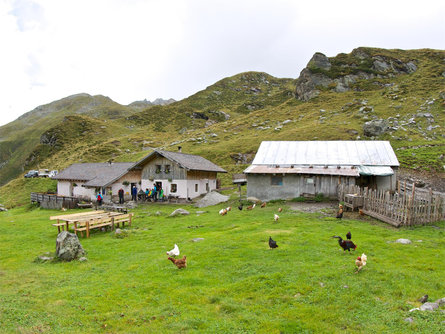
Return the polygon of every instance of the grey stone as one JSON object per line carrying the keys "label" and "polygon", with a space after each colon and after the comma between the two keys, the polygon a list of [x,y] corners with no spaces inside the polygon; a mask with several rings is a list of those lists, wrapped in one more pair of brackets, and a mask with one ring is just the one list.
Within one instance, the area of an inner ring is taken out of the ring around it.
{"label": "grey stone", "polygon": [[423,311],[433,311],[439,307],[439,304],[430,302],[426,302],[420,306],[420,310]]}
{"label": "grey stone", "polygon": [[395,242],[397,243],[404,244],[411,244],[411,240],[407,239],[399,238],[401,239],[397,239]]}
{"label": "grey stone", "polygon": [[195,238],[191,240],[194,242],[199,242],[205,239],[203,238]]}
{"label": "grey stone", "polygon": [[404,321],[411,323],[413,322],[413,318],[409,317],[407,318],[405,318]]}
{"label": "grey stone", "polygon": [[285,125],[283,124],[287,124],[293,121],[290,120],[285,120],[285,122],[284,120],[282,124]]}
{"label": "grey stone", "polygon": [[410,309],[409,312],[414,312],[412,311],[420,310],[420,308],[412,308],[414,309]]}
{"label": "grey stone", "polygon": [[56,242],[56,255],[60,260],[67,261],[71,261],[86,254],[80,243],[76,234],[70,233],[66,231],[62,231],[62,232],[58,234]]}
{"label": "grey stone", "polygon": [[38,256],[39,260],[44,261],[50,261],[54,258],[47,256],[39,256],[39,258]]}
{"label": "grey stone", "polygon": [[82,262],[86,262],[88,259],[86,257],[82,257],[78,259],[80,260],[78,261]]}
{"label": "grey stone", "polygon": [[434,302],[436,303],[440,306],[445,304],[445,297],[440,299],[439,299]]}
{"label": "grey stone", "polygon": [[186,210],[181,208],[179,208],[175,210],[170,214],[170,217],[174,217],[180,215],[187,215],[191,214]]}
{"label": "grey stone", "polygon": [[116,228],[115,233],[116,234],[122,234],[122,230],[120,228]]}
{"label": "grey stone", "polygon": [[366,122],[363,126],[364,134],[366,136],[370,137],[374,136],[378,136],[384,134],[388,128],[388,124],[386,120],[382,119],[377,119],[379,120],[374,120]]}

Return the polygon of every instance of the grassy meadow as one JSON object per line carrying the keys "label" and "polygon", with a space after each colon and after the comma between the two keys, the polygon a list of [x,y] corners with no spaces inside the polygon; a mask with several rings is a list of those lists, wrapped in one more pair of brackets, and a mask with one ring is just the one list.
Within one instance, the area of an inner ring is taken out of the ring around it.
{"label": "grassy meadow", "polygon": [[[429,226],[396,229],[372,219],[349,213],[340,221],[332,217],[333,211],[310,213],[292,210],[287,203],[276,203],[249,211],[239,211],[233,201],[234,209],[225,216],[217,215],[223,205],[200,209],[185,205],[143,205],[134,210],[135,220],[126,237],[117,239],[112,232],[95,231],[89,239],[81,238],[81,243],[87,252],[88,262],[39,262],[34,259],[46,252],[54,252],[57,231],[48,218],[61,212],[23,206],[0,214],[0,332],[5,333],[295,333],[436,333],[444,331],[445,312],[407,312],[421,304],[416,300],[427,293],[433,301],[445,296],[445,221]],[[188,267],[180,271],[167,259],[166,252],[177,243],[182,255],[187,255]],[[344,254],[333,235],[344,236],[349,230],[358,247],[354,254]],[[363,252],[368,255],[368,265],[356,275],[354,259]],[[169,214],[178,206],[190,210],[190,216],[170,218]],[[397,238],[408,238],[414,242],[408,245],[393,243]],[[270,235],[280,246],[272,251],[268,247]],[[284,208],[277,223],[272,218],[280,205]],[[408,317],[414,318],[412,324],[403,320]],[[199,242],[192,242],[193,238],[205,238]]]}

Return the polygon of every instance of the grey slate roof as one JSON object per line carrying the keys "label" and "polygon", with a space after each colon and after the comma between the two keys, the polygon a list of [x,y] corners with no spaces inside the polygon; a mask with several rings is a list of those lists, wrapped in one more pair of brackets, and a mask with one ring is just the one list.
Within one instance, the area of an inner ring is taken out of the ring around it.
{"label": "grey slate roof", "polygon": [[254,159],[251,165],[278,165],[281,167],[289,167],[293,165],[310,166],[323,165],[334,166],[359,166],[363,165],[370,166],[399,166],[399,163],[389,141],[263,141],[260,146]]}
{"label": "grey slate roof", "polygon": [[70,166],[59,173],[53,178],[57,180],[80,181],[87,181],[84,186],[97,187],[105,187],[127,173],[130,168],[136,163],[131,162],[129,163],[77,163]]}
{"label": "grey slate roof", "polygon": [[197,155],[187,154],[179,152],[175,152],[159,150],[156,150],[135,164],[133,167],[142,166],[152,159],[158,154],[178,164],[182,167],[188,170],[207,171],[213,172],[226,173],[227,171],[217,165],[202,157]]}

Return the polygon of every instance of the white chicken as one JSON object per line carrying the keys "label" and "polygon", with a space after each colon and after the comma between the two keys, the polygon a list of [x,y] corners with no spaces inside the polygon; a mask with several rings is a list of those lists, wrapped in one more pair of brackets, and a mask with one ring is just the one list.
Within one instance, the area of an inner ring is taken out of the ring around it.
{"label": "white chicken", "polygon": [[222,209],[218,212],[220,213],[218,214],[223,216],[227,214],[228,210],[224,208],[225,209]]}
{"label": "white chicken", "polygon": [[274,214],[274,220],[276,223],[279,219],[279,216],[276,214]]}
{"label": "white chicken", "polygon": [[360,256],[356,258],[355,263],[358,269],[357,269],[356,273],[357,273],[366,265],[367,261],[367,257],[364,253]]}
{"label": "white chicken", "polygon": [[176,257],[177,256],[180,254],[179,248],[178,248],[177,244],[175,244],[173,249],[169,251],[166,252],[167,255],[170,256]]}

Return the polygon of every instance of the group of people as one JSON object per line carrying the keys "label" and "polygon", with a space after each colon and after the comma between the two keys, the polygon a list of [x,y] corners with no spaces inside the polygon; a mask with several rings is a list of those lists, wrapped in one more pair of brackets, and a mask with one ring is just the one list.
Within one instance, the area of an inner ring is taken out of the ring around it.
{"label": "group of people", "polygon": [[[154,201],[163,200],[164,198],[164,192],[162,188],[162,186],[158,186],[155,184],[153,184],[153,188],[146,188],[144,192],[142,188],[138,191],[137,187],[135,186],[132,187],[131,190],[132,201],[136,201],[140,200],[143,201],[147,201],[149,200]],[[119,198],[119,204],[123,204],[124,202],[124,191],[121,187],[118,192]]]}

